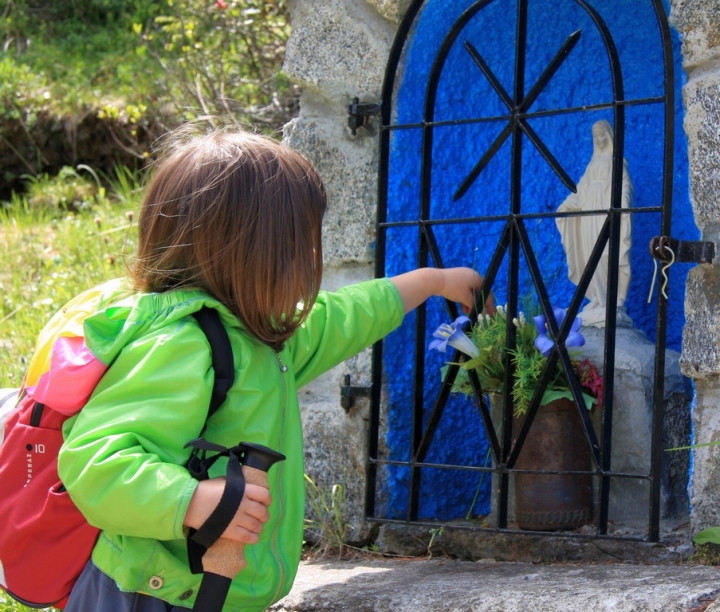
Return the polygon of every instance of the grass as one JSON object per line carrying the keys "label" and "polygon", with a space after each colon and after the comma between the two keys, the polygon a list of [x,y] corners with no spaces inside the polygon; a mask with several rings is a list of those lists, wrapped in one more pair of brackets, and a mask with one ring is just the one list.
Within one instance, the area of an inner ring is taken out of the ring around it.
{"label": "grass", "polygon": [[[123,181],[114,180],[107,192],[102,187],[91,196],[86,194],[82,204],[72,211],[50,198],[39,205],[32,206],[28,197],[17,196],[0,211],[0,235],[4,247],[0,250],[0,387],[16,387],[20,385],[38,333],[51,316],[65,303],[81,291],[124,273],[126,263],[135,251],[136,229],[132,222],[137,208],[137,176],[132,177],[120,170]],[[48,178],[48,193],[52,193],[57,177]],[[35,178],[34,189],[42,189]],[[77,179],[77,171],[73,176],[73,181]]]}
{"label": "grass", "polygon": [[305,519],[305,530],[314,542],[313,549],[322,557],[330,553],[337,553],[338,558],[342,557],[346,546],[346,542],[350,527],[347,520],[347,507],[345,497],[345,490],[342,485],[336,484],[329,488],[317,484],[306,473],[305,478],[307,501],[310,512],[310,516]]}

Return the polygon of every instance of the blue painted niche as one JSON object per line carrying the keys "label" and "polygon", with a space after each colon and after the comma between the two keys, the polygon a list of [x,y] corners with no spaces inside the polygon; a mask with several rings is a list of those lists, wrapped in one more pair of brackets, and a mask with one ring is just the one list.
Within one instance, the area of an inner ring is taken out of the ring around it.
{"label": "blue painted niche", "polygon": [[[599,33],[586,11],[573,0],[529,0],[525,92],[531,87],[569,35],[580,28],[580,40],[530,110],[535,111],[600,104],[613,101],[607,55]],[[494,0],[477,13],[465,26],[451,47],[438,84],[434,120],[445,121],[505,115],[506,108],[467,52],[464,41],[474,45],[511,96],[514,84],[516,0]],[[505,126],[507,121],[489,121],[435,127],[432,154],[431,219],[444,219],[503,214],[509,211],[511,138],[507,140],[463,197],[453,202],[453,193]],[[620,55],[626,99],[650,99],[663,93],[662,44],[651,0],[597,0],[593,5],[607,25]],[[393,100],[393,125],[420,124],[430,72],[447,32],[466,10],[477,3],[467,0],[427,0],[417,14],[401,54]],[[402,462],[411,460],[415,319],[411,313],[401,327],[386,339],[383,364],[389,391],[386,459]],[[639,209],[661,205],[664,128],[662,104],[639,104],[626,108],[625,154],[634,188],[634,206]],[[444,520],[487,514],[490,509],[490,476],[459,469],[423,469],[418,517]],[[462,396],[449,400],[425,463],[461,466],[490,466],[487,443],[478,409]],[[412,222],[420,217],[422,130],[418,127],[392,130],[388,163],[387,222]],[[574,181],[578,182],[592,154],[591,125],[600,118],[613,122],[611,109],[535,117],[529,122]],[[653,263],[647,252],[650,239],[660,233],[660,215],[652,212],[633,217],[632,279],[626,307],[636,326],[654,340],[657,287],[648,305]],[[495,249],[504,223],[492,223],[433,226],[444,266],[472,266],[483,274]],[[689,200],[687,146],[682,126],[680,49],[674,32],[676,112],[672,236],[688,240],[699,239]],[[562,243],[553,218],[526,222],[551,300],[559,306],[567,305],[575,288],[568,279]],[[554,212],[569,192],[531,143],[524,138],[521,192],[523,212]],[[388,518],[406,518],[408,510],[409,467],[392,465],[380,472],[379,512]],[[390,276],[418,267],[418,228],[411,226],[388,227],[385,273]],[[668,347],[679,351],[683,321],[683,290],[689,264],[677,264],[670,269]],[[424,366],[424,410],[427,417],[437,396],[443,356],[433,351],[427,354]],[[433,329],[450,318],[441,299],[428,302],[426,347]],[[493,288],[498,303],[503,304],[506,293],[504,265]],[[532,296],[532,284],[527,274],[521,280],[521,292]]]}

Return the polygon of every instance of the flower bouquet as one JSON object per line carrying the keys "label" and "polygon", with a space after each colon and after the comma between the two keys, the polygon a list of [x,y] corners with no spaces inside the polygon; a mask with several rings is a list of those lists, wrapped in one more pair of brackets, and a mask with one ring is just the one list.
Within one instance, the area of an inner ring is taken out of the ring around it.
{"label": "flower bouquet", "polygon": [[[470,395],[473,391],[467,374],[468,370],[475,369],[484,392],[492,394],[503,394],[505,381],[506,354],[510,353],[514,371],[511,391],[516,418],[526,413],[550,353],[555,345],[544,315],[535,316],[529,323],[522,312],[512,322],[516,329],[516,346],[511,351],[506,345],[507,317],[505,309],[499,305],[494,315],[480,314],[467,333],[463,329],[470,320],[467,316],[460,316],[451,324],[443,323],[434,333],[429,348],[445,353],[449,345],[462,353],[468,358],[459,363],[461,368],[452,388],[452,392],[460,392]],[[581,360],[573,359],[571,354],[571,363],[580,383],[586,408],[592,409],[594,405],[600,405],[602,398],[603,380],[597,367],[587,359]],[[569,384],[559,360],[541,400],[541,406],[561,398],[573,399]],[[581,319],[576,316],[565,343],[566,347],[581,347],[586,342],[580,331]],[[553,313],[559,328],[566,317],[566,309],[554,308]],[[443,366],[443,377],[447,366]]]}
{"label": "flower bouquet", "polygon": [[[520,471],[514,475],[515,519],[520,529],[545,531],[577,528],[590,522],[593,514],[593,501],[590,452],[566,374],[558,360],[547,385],[529,433],[514,464],[505,467]],[[508,354],[513,368],[511,393],[516,421],[525,417],[555,343],[544,316],[535,316],[529,322],[521,312],[511,323],[516,327],[516,341],[513,349],[507,346],[508,317],[504,308],[498,307],[494,315],[480,314],[467,332],[463,328],[472,321],[466,316],[458,317],[453,323],[440,325],[428,347],[445,353],[449,345],[464,354],[451,391],[469,394],[474,392],[467,372],[472,370],[476,372],[484,393],[499,395],[505,391],[505,372]],[[571,364],[580,384],[585,406],[588,410],[602,401],[603,381],[596,366],[588,360],[575,359],[571,354]],[[565,342],[566,347],[582,347],[585,341],[580,332],[581,318],[575,318]],[[553,313],[559,329],[565,319],[567,310],[554,308]],[[560,475],[548,471],[566,472]]]}

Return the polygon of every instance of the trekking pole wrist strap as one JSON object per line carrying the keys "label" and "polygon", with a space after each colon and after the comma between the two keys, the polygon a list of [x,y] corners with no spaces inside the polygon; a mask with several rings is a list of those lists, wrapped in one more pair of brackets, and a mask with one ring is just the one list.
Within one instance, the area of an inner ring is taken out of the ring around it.
{"label": "trekking pole wrist strap", "polygon": [[[225,485],[222,495],[218,504],[202,526],[196,530],[191,528],[188,535],[188,551],[192,573],[202,573],[202,558],[207,550],[219,539],[231,523],[240,506],[245,490],[245,482],[240,461],[241,450],[239,447],[225,448],[202,439],[198,439],[187,443],[195,448],[193,452],[194,456],[188,464],[192,475],[200,480],[208,479],[207,470],[220,456],[228,456],[228,461]],[[208,450],[215,451],[219,454],[209,458],[204,457],[204,452]]]}

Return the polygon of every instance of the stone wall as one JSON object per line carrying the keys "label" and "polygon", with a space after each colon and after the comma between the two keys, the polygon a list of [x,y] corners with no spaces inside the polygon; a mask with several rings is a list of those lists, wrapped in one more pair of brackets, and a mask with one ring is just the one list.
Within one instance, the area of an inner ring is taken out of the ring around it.
{"label": "stone wall", "polygon": [[[296,0],[291,3],[292,34],[288,43],[284,68],[286,74],[303,88],[299,116],[284,128],[284,142],[306,155],[317,167],[326,184],[328,209],[324,223],[324,288],[331,289],[374,277],[373,241],[376,206],[378,150],[375,126],[360,130],[353,136],[347,126],[347,108],[355,96],[364,101],[379,101],[387,60],[397,26],[410,0],[406,0]],[[350,373],[352,386],[370,386],[370,352],[366,351],[306,387],[300,394],[305,439],[306,471],[317,485],[327,488],[339,483],[345,486],[354,540],[362,537],[361,526],[364,502],[364,476],[367,442],[366,435],[370,401],[359,397],[347,415],[340,405],[340,388],[345,375]]]}
{"label": "stone wall", "polygon": [[[720,97],[720,3],[716,0],[675,0],[672,4],[671,21],[682,37],[683,64],[687,79],[683,93],[686,114],[684,127],[688,138],[690,167],[690,192],[696,221],[704,240],[716,243],[720,240]],[[681,366],[685,374],[695,379],[696,398],[693,414],[695,443],[712,442],[720,437],[720,284],[720,267],[717,263],[699,265],[692,269],[688,279],[685,298],[686,322],[684,330]],[[720,446],[694,450],[694,467],[690,490],[693,531],[720,524]]]}

